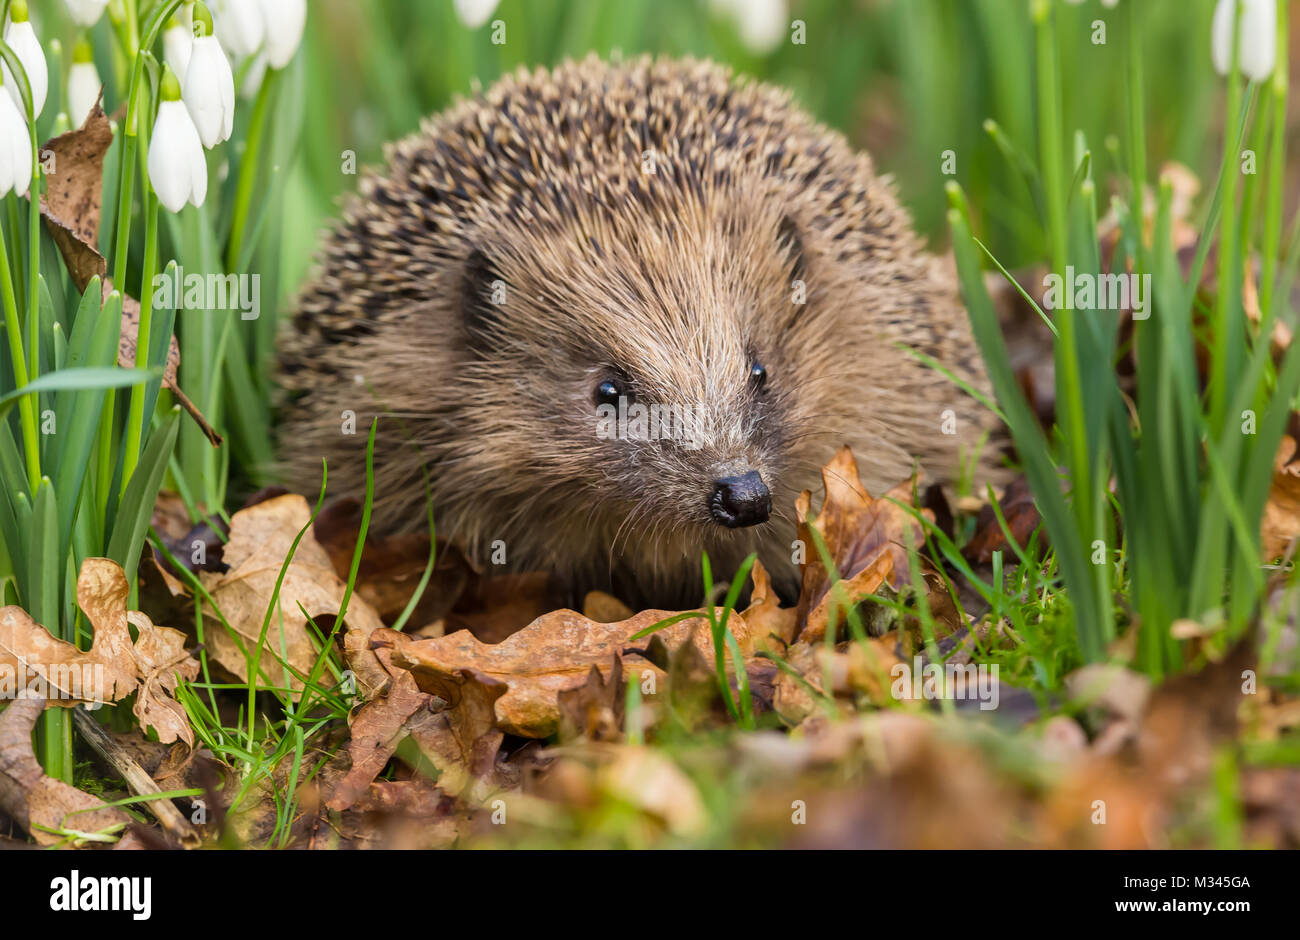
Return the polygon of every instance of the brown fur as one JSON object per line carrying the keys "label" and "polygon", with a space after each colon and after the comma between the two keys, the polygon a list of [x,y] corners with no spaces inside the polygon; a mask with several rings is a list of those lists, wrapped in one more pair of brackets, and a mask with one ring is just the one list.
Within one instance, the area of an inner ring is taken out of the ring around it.
{"label": "brown fur", "polygon": [[[614,65],[592,58],[548,71],[520,72],[429,121],[420,132],[391,148],[385,173],[368,176],[323,252],[318,277],[304,292],[284,360],[286,385],[303,393],[288,409],[282,444],[289,466],[302,486],[318,485],[320,457],[327,456],[332,493],[362,491],[366,429],[372,416],[382,415],[375,454],[377,525],[390,529],[424,525],[423,465],[431,477],[439,533],[454,538],[484,564],[500,539],[510,568],[558,570],[577,588],[612,586],[630,601],[699,602],[700,551],[707,549],[721,578],[753,549],[786,586],[792,583],[793,502],[842,442],[852,445],[868,490],[881,492],[911,474],[916,457],[932,478],[948,479],[992,419],[945,377],[896,348],[904,344],[935,358],[982,390],[986,383],[950,273],[924,250],[889,185],[840,135],[814,123],[777,88],[739,81],[709,62],[641,59]],[[598,439],[592,390],[612,368],[625,374],[638,401],[697,406],[705,416],[704,446]],[[755,528],[728,530],[713,522],[705,503],[718,468],[756,468],[773,493],[773,519]],[[507,300],[477,332],[466,327],[466,315],[499,280]],[[768,369],[766,390],[757,393],[746,378],[755,358]],[[345,410],[357,414],[356,436],[340,433]],[[939,432],[947,408],[956,413],[957,435]],[[795,278],[807,284],[806,305],[791,303]]]}

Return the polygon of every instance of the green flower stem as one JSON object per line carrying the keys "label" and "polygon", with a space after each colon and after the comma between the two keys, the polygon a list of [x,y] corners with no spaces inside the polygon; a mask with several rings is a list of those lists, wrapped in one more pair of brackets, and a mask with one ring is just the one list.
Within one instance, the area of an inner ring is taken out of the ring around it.
{"label": "green flower stem", "polygon": [[[14,281],[2,233],[0,239],[0,287],[3,294],[6,324],[17,386],[21,387],[37,377],[39,365],[39,200],[41,172],[33,102],[30,87],[22,64],[9,46],[0,38],[0,53],[10,68],[10,73],[21,88],[32,156],[32,175],[29,192],[29,282],[27,296],[27,358],[23,360],[23,335],[19,326]],[[41,480],[40,458],[36,419],[38,399],[34,396],[24,396],[21,402],[21,418],[30,491],[34,498]],[[0,85],[0,93],[7,94],[9,90]]]}
{"label": "green flower stem", "polygon": [[1262,265],[1260,283],[1261,336],[1266,342],[1270,340],[1273,315],[1273,298],[1278,266],[1282,224],[1283,180],[1286,171],[1285,156],[1286,118],[1289,86],[1288,77],[1288,21],[1286,0],[1277,0],[1277,57],[1271,85],[1274,111],[1269,161],[1270,165],[1269,187],[1266,202],[1262,249]]}
{"label": "green flower stem", "polygon": [[[114,252],[114,286],[119,290],[124,290],[130,241],[131,211],[134,195],[134,169],[139,151],[140,94],[144,78],[145,57],[140,50],[147,51],[155,45],[162,27],[186,0],[171,0],[161,6],[152,19],[143,46],[139,45],[138,17],[135,0],[126,0],[128,52],[134,61],[129,86],[127,112],[123,124],[123,149],[119,172],[116,242]],[[114,467],[113,454],[115,396],[111,394],[105,396],[98,440],[97,488],[100,516],[106,519]],[[123,474],[122,486],[126,485],[130,475]],[[145,315],[142,303],[142,322]]]}
{"label": "green flower stem", "polygon": [[[140,296],[140,305],[135,364],[137,368],[147,367],[151,338],[151,326],[155,277],[158,264],[158,225],[159,207],[157,198],[146,180],[144,197],[146,206],[146,244]],[[149,417],[143,414],[147,383],[134,385],[131,391],[121,485],[123,495],[138,463],[144,432],[149,422]]]}
{"label": "green flower stem", "polygon": [[[1040,159],[1046,204],[1052,270],[1065,278],[1068,261],[1066,198],[1069,181],[1065,173],[1061,139],[1059,62],[1057,54],[1055,24],[1049,0],[1033,0],[1031,11],[1036,30]],[[1100,535],[1093,483],[1093,469],[1089,453],[1078,354],[1075,313],[1066,302],[1057,309],[1055,318],[1060,332],[1056,341],[1057,385],[1060,424],[1070,476],[1073,512],[1078,536],[1089,544]],[[1074,597],[1076,614],[1082,622],[1079,636],[1102,637],[1108,634],[1111,625],[1097,622],[1106,606],[1103,597]],[[1105,581],[1097,578],[1091,586],[1099,593],[1106,591]],[[1097,651],[1086,649],[1090,659]]]}
{"label": "green flower stem", "polygon": [[137,6],[137,0],[124,0],[126,37],[127,41],[127,53],[130,58],[135,58],[140,50],[139,20]]}
{"label": "green flower stem", "polygon": [[[1141,45],[1140,40],[1138,3],[1125,4],[1128,21],[1128,53],[1130,145],[1131,204],[1134,212],[1142,213],[1143,191],[1146,180],[1145,96],[1143,78]],[[1145,244],[1141,237],[1143,226],[1138,224],[1139,241],[1138,252],[1140,259],[1145,253]],[[1139,271],[1146,269],[1144,264],[1139,264]]]}
{"label": "green flower stem", "polygon": [[[22,337],[13,280],[4,235],[4,226],[0,223],[0,300],[3,304],[4,320],[17,387],[28,385],[29,378],[23,352]],[[39,443],[35,409],[35,396],[23,396],[18,403],[29,482],[29,491],[34,493],[40,480]]]}
{"label": "green flower stem", "polygon": [[1227,87],[1227,113],[1225,127],[1223,161],[1223,215],[1218,258],[1218,286],[1213,318],[1213,348],[1217,352],[1211,358],[1209,389],[1211,427],[1217,430],[1222,426],[1232,377],[1229,373],[1229,365],[1236,362],[1235,353],[1239,338],[1229,321],[1233,292],[1240,292],[1234,274],[1238,249],[1236,211],[1238,180],[1240,170],[1239,155],[1235,150],[1239,143],[1232,130],[1240,125],[1242,106],[1242,92],[1240,76],[1239,48],[1240,4],[1234,4],[1231,64]]}
{"label": "green flower stem", "polygon": [[244,155],[241,165],[237,192],[233,212],[231,234],[226,260],[226,271],[236,272],[243,249],[243,240],[251,207],[261,159],[270,108],[271,89],[278,71],[268,70],[258,94],[250,122]]}

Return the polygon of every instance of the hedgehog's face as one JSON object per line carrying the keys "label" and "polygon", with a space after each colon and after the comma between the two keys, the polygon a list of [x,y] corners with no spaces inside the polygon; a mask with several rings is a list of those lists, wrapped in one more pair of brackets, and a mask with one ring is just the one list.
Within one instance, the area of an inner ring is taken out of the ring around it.
{"label": "hedgehog's face", "polygon": [[578,495],[596,518],[624,530],[641,528],[661,540],[675,532],[695,546],[762,523],[789,506],[794,490],[788,479],[796,399],[806,382],[796,379],[790,283],[800,262],[788,222],[764,215],[745,224],[716,222],[664,231],[649,225],[625,237],[582,247],[575,239],[562,252],[550,245],[526,254],[527,240],[502,240],[511,247],[482,265],[471,296],[484,298],[491,283],[506,285],[506,307],[474,311],[478,341],[491,343],[491,355],[480,357],[482,370],[494,370],[497,383],[515,388],[523,412],[544,419],[530,443],[530,477],[538,485]]}
{"label": "hedgehog's face", "polygon": [[741,360],[729,357],[727,374],[709,374],[722,364],[682,362],[674,367],[667,383],[644,369],[643,362],[634,367],[603,366],[589,372],[596,444],[603,465],[617,469],[622,488],[654,503],[657,512],[698,526],[734,529],[759,525],[769,520],[773,507],[772,487],[780,466],[779,449],[771,427],[772,405],[766,365],[751,352]]}

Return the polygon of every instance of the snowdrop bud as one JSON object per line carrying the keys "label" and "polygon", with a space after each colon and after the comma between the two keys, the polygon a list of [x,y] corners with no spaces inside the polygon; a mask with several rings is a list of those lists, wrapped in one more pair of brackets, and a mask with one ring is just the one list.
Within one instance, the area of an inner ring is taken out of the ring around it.
{"label": "snowdrop bud", "polygon": [[267,62],[271,68],[282,69],[291,61],[303,38],[307,13],[307,0],[260,0],[265,26],[265,51]]}
{"label": "snowdrop bud", "polygon": [[83,40],[75,46],[72,65],[69,75],[67,92],[68,96],[69,119],[74,127],[81,127],[90,113],[99,97],[102,84],[93,60],[92,50],[89,43]]}
{"label": "snowdrop bud", "polygon": [[262,45],[264,37],[264,23],[259,0],[220,0],[215,15],[217,35],[222,46],[233,56],[241,58],[255,53]]}
{"label": "snowdrop bud", "polygon": [[108,4],[108,0],[64,0],[71,18],[78,26],[85,27],[93,26],[99,20]]}
{"label": "snowdrop bud", "polygon": [[486,23],[498,5],[499,0],[454,0],[454,5],[457,16],[468,29],[477,29]]}
{"label": "snowdrop bud", "polygon": [[187,73],[193,40],[192,30],[174,17],[169,22],[163,34],[164,50],[164,59],[183,84]]}
{"label": "snowdrop bud", "polygon": [[[0,88],[0,199],[15,191],[20,196],[27,195],[32,175],[32,159],[31,142],[25,118],[9,95]],[[5,79],[3,83],[8,86],[9,80]]]}
{"label": "snowdrop bud", "polygon": [[199,207],[205,200],[207,188],[207,170],[202,142],[181,96],[179,84],[170,69],[165,67],[160,92],[161,100],[150,143],[148,166],[150,181],[162,205],[172,212],[180,212],[187,202]]}
{"label": "snowdrop bud", "polygon": [[195,33],[188,67],[183,84],[183,100],[204,145],[209,149],[230,138],[233,128],[235,101],[234,84],[232,68],[216,36],[211,34],[212,20],[205,6],[198,2],[195,6]]}
{"label": "snowdrop bud", "polygon": [[[1276,6],[1274,0],[1240,0],[1241,14],[1237,27],[1239,66],[1242,73],[1250,79],[1262,82],[1271,75],[1275,67],[1277,34]],[[1212,57],[1215,69],[1222,75],[1227,75],[1231,68],[1232,46],[1236,0],[1219,0],[1212,19]]]}
{"label": "snowdrop bud", "polygon": [[733,4],[733,15],[736,19],[741,40],[750,51],[759,54],[769,53],[778,46],[784,37],[789,24],[787,0],[748,0]]}
{"label": "snowdrop bud", "polygon": [[[4,34],[5,41],[11,48],[22,64],[31,88],[34,115],[39,116],[42,111],[48,88],[47,66],[43,51],[29,19],[27,0],[14,0],[10,10],[11,21]],[[6,65],[3,70],[4,83],[8,88],[11,97],[21,111],[25,110],[19,85]]]}

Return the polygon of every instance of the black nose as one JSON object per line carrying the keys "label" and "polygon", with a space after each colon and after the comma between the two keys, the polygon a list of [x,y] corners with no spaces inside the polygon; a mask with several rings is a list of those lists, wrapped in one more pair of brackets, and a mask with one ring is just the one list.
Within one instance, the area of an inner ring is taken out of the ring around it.
{"label": "black nose", "polygon": [[757,472],[750,471],[742,475],[723,478],[714,481],[709,506],[714,519],[720,524],[729,528],[749,527],[767,521],[771,511],[771,493]]}

